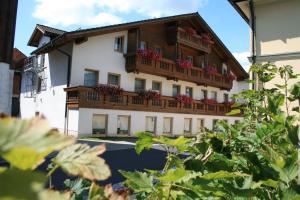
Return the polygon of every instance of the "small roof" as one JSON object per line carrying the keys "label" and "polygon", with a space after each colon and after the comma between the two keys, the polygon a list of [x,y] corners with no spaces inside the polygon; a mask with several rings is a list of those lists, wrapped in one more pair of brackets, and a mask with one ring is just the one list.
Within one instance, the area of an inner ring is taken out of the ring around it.
{"label": "small roof", "polygon": [[200,15],[197,11],[196,13],[191,13],[179,15],[157,18],[144,20],[126,23],[119,24],[100,27],[85,29],[78,30],[69,32],[64,32],[52,40],[48,43],[35,50],[30,54],[39,54],[48,52],[56,48],[64,45],[70,42],[74,42],[76,39],[80,39],[114,32],[126,30],[134,28],[138,28],[140,25],[151,24],[165,23],[174,21],[178,20],[189,19],[193,19],[197,21],[205,31],[212,35],[215,43],[220,46],[225,55],[229,58],[236,67],[232,68],[237,76],[238,76],[238,80],[243,80],[248,78],[249,76],[248,74],[239,63],[228,49],[214,32]]}
{"label": "small roof", "polygon": [[65,31],[51,27],[39,24],[37,24],[28,42],[28,46],[38,47],[40,38],[41,37],[44,35],[49,36],[52,38],[54,38],[66,32],[67,31]]}
{"label": "small roof", "polygon": [[13,50],[13,54],[12,63],[11,65],[12,69],[16,69],[21,68],[25,65],[22,64],[24,64],[24,60],[28,57],[17,48],[15,48]]}

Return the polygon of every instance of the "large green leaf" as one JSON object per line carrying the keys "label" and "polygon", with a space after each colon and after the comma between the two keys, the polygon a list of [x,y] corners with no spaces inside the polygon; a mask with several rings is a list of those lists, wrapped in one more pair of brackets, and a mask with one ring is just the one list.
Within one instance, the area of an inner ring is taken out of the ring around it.
{"label": "large green leaf", "polygon": [[145,149],[150,149],[152,147],[153,143],[153,137],[150,133],[146,132],[139,132],[137,133],[136,134],[137,138],[138,136],[138,140],[137,140],[135,148],[137,153],[139,154]]}
{"label": "large green leaf", "polygon": [[189,174],[189,172],[184,169],[180,168],[176,169],[171,169],[166,172],[163,176],[158,177],[158,179],[164,182],[173,182],[180,181],[181,179]]}
{"label": "large green leaf", "polygon": [[111,175],[110,170],[108,166],[102,158],[97,156],[101,154],[105,151],[105,146],[103,145],[96,146],[91,148],[86,144],[76,144],[62,150],[58,154],[53,160],[54,163],[59,166],[67,173],[73,175],[77,175],[84,178],[91,180],[105,180]]}
{"label": "large green leaf", "polygon": [[55,150],[59,150],[75,142],[75,139],[72,137],[65,136],[55,131],[52,131],[49,125],[45,119],[36,118],[29,120],[21,120],[13,118],[5,118],[0,120],[0,155],[10,163],[14,167],[26,170],[27,169],[35,169],[38,165],[44,161],[44,157]]}
{"label": "large green leaf", "polygon": [[153,178],[151,175],[147,175],[147,173],[139,172],[128,172],[120,170],[120,172],[126,179],[125,184],[132,189],[137,192],[145,192],[149,193],[153,191],[154,187],[153,186]]}
{"label": "large green leaf", "polygon": [[45,180],[46,182],[46,176],[38,172],[27,171],[23,171],[16,169],[10,169],[0,174],[0,199],[3,200],[35,200],[39,199],[39,193],[42,192],[44,185]]}
{"label": "large green leaf", "polygon": [[250,175],[238,172],[234,172],[222,171],[222,170],[217,172],[204,174],[204,175],[200,177],[203,179],[209,180],[220,179],[226,179],[240,177],[246,177]]}
{"label": "large green leaf", "polygon": [[161,136],[157,138],[153,138],[153,141],[170,146],[176,147],[177,150],[181,152],[183,152],[189,149],[189,144],[192,140],[193,139],[182,137],[184,136],[180,136],[174,139],[173,138],[169,138],[162,136]]}

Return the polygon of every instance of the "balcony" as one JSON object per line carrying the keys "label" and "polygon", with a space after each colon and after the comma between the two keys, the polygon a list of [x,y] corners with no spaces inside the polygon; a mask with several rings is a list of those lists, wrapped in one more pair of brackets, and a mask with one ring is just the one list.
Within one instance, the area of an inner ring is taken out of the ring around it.
{"label": "balcony", "polygon": [[192,35],[188,34],[185,30],[179,27],[177,33],[177,39],[178,43],[191,47],[198,50],[203,51],[207,53],[210,53],[211,51],[211,44],[203,41],[200,35]]}
{"label": "balcony", "polygon": [[184,69],[178,66],[174,61],[167,59],[163,58],[159,60],[148,59],[141,56],[137,54],[125,54],[126,59],[126,63],[125,67],[127,72],[143,73],[155,75],[162,76],[166,77],[167,79],[180,80],[196,83],[198,85],[211,86],[226,90],[230,90],[232,87],[232,81],[226,78],[226,76],[219,74],[210,75],[204,72],[202,68],[193,67],[189,69]]}
{"label": "balcony", "polygon": [[136,93],[132,92],[124,91],[121,95],[117,96],[104,95],[89,87],[78,86],[76,87],[64,88],[67,93],[67,104],[69,108],[91,108],[106,109],[129,110],[139,111],[156,112],[178,113],[193,114],[199,114],[208,115],[223,116],[230,111],[230,107],[225,105],[221,103],[210,105],[206,104],[199,100],[195,100],[192,104],[184,104],[179,102],[173,97],[166,96],[162,96],[159,100],[148,100],[141,97]]}

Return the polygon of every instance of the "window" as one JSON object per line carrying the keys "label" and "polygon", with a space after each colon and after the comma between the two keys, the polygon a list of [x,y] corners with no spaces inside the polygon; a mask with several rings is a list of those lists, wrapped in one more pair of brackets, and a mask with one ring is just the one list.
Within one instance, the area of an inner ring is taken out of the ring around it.
{"label": "window", "polygon": [[107,126],[107,117],[108,119],[107,115],[95,114],[94,116],[93,114],[92,123],[92,134],[106,134]]}
{"label": "window", "polygon": [[172,123],[173,119],[170,117],[164,117],[163,122],[163,133],[166,134],[171,134],[172,132]]}
{"label": "window", "polygon": [[140,41],[140,49],[145,50],[147,49],[147,43],[144,41]]}
{"label": "window", "polygon": [[136,92],[140,91],[145,90],[145,80],[143,79],[135,79],[135,90]]}
{"label": "window", "polygon": [[191,134],[192,130],[192,119],[190,118],[185,118],[184,121],[184,133],[187,134]]}
{"label": "window", "polygon": [[84,74],[84,86],[90,86],[92,87],[97,85],[98,83],[98,71],[85,69]]}
{"label": "window", "polygon": [[173,85],[172,94],[174,96],[180,95],[180,86],[178,85]]}
{"label": "window", "polygon": [[109,73],[108,76],[108,83],[109,85],[120,86],[120,75],[116,74],[113,74]]}
{"label": "window", "polygon": [[161,82],[153,81],[152,84],[152,90],[156,91],[161,93]]}
{"label": "window", "polygon": [[42,81],[41,77],[38,77],[37,80],[37,93],[40,93],[41,91],[42,85]]}
{"label": "window", "polygon": [[120,115],[118,117],[117,124],[118,122],[117,127],[117,134],[129,134],[130,122],[130,116],[126,116]]}
{"label": "window", "polygon": [[229,102],[229,95],[226,93],[224,93],[224,102]]}
{"label": "window", "polygon": [[189,62],[193,63],[193,56],[186,56],[186,60],[191,61]]}
{"label": "window", "polygon": [[189,87],[186,87],[186,95],[190,97],[193,97],[193,88]]}
{"label": "window", "polygon": [[122,53],[123,52],[124,40],[124,36],[119,36],[121,37],[116,37],[115,39],[114,50]]}
{"label": "window", "polygon": [[216,128],[216,126],[219,120],[215,119],[214,118],[212,125],[212,130],[215,130]]}
{"label": "window", "polygon": [[203,99],[207,99],[207,90],[201,90],[201,98]]}
{"label": "window", "polygon": [[240,121],[241,120],[236,120],[235,119],[234,124],[238,124]]}
{"label": "window", "polygon": [[204,119],[197,119],[197,133],[201,133],[204,129]]}
{"label": "window", "polygon": [[146,132],[155,133],[156,131],[155,132],[156,128],[156,117],[146,117],[146,130],[145,130]]}
{"label": "window", "polygon": [[211,91],[211,99],[217,100],[217,92],[215,91]]}

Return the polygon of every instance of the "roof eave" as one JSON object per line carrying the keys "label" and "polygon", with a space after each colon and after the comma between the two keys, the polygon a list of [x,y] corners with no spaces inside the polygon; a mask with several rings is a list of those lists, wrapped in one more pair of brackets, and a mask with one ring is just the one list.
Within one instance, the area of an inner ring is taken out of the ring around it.
{"label": "roof eave", "polygon": [[237,4],[239,2],[246,1],[248,0],[228,0],[229,2],[233,7],[241,16],[246,22],[249,26],[250,24],[250,20],[242,10]]}

